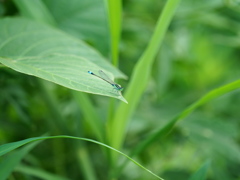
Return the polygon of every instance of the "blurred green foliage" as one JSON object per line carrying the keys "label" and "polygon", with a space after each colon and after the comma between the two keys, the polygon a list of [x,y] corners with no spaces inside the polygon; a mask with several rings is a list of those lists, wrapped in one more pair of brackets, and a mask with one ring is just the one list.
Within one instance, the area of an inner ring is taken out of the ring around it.
{"label": "blurred green foliage", "polygon": [[[139,102],[138,106],[130,120],[126,129],[126,138],[122,149],[127,155],[152,133],[165,125],[188,106],[196,101],[209,91],[240,79],[240,63],[239,56],[240,38],[239,34],[240,26],[240,2],[236,0],[204,0],[200,1],[182,0],[166,33],[160,50],[155,60],[147,87]],[[167,180],[204,179],[213,180],[217,179],[230,180],[240,180],[240,174],[240,107],[240,90],[235,90],[203,105],[197,109],[189,116],[180,122],[165,136],[157,139],[136,156],[134,158],[145,167]],[[71,90],[37,78],[19,73],[1,65],[0,70],[0,144],[11,142],[38,136],[48,133],[52,135],[64,134],[102,140],[92,128],[91,117],[97,118],[100,134],[104,131],[111,108],[116,102],[109,102],[107,97],[84,95],[82,96]],[[120,157],[118,165],[113,165],[108,151],[88,142],[80,142],[64,139],[54,139],[43,142],[24,157],[22,162],[15,169],[8,179],[35,179],[35,177],[48,179],[45,173],[57,174],[56,179],[110,179],[115,172],[118,179],[152,179],[150,175],[132,163],[123,164],[124,159]],[[152,0],[124,0],[122,16],[122,37],[120,41],[119,68],[131,78],[134,67],[149,42],[159,16],[162,11],[166,1]],[[104,17],[107,13],[102,14],[98,6],[104,7],[104,2],[99,0],[85,15],[81,9],[74,6],[74,2],[43,0],[38,2],[43,3],[54,18],[56,28],[74,37],[85,41],[107,58],[109,58],[109,32]],[[20,16],[20,8],[12,1],[0,1],[0,18]],[[84,98],[90,98],[93,108],[80,102],[89,102]],[[128,81],[120,80],[120,84],[124,87],[128,87]],[[68,16],[69,11],[75,16]],[[87,106],[90,111],[85,111]],[[4,161],[4,156],[0,161]]]}

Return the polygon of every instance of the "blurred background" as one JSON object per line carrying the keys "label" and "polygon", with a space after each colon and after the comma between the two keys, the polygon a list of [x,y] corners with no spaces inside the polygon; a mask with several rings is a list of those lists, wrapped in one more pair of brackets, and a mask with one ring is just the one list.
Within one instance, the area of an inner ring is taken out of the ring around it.
{"label": "blurred background", "polygon": [[[209,91],[239,79],[240,75],[240,0],[204,0],[198,1],[182,0],[168,30],[152,70],[152,75],[147,88],[129,124],[123,151],[127,154],[150,132],[157,127],[161,126]],[[240,90],[227,94],[204,105],[199,108],[187,118],[177,124],[170,134],[162,140],[156,141],[139,155],[135,159],[143,165],[167,180],[186,180],[205,163],[211,162],[206,179],[211,180],[217,179],[226,180],[240,180]],[[0,144],[16,141],[49,133],[50,135],[65,134],[90,138],[94,139],[95,137],[82,115],[81,107],[73,97],[72,90],[26,75],[19,73],[0,65]],[[130,77],[135,64],[146,47],[153,32],[157,19],[163,8],[166,1],[162,0],[123,0],[122,37],[120,47],[120,58],[119,69]],[[22,165],[30,165],[72,179],[79,179],[84,178],[84,169],[80,170],[81,160],[77,162],[75,154],[72,149],[79,141],[66,140],[51,140],[45,141],[24,158]],[[95,173],[99,179],[105,179],[110,165],[106,157],[98,145],[85,142],[80,142],[82,149],[78,150],[83,158],[85,153],[89,154]],[[123,170],[119,179],[151,179],[150,175],[131,162]],[[89,95],[95,107],[96,112],[104,122],[108,114],[109,98],[95,95]],[[2,0],[0,4],[0,18],[8,16],[18,16],[19,11],[14,2],[10,0]],[[35,179],[16,170],[10,178],[14,179]],[[89,43],[107,57],[108,48],[99,48]],[[118,81],[123,87],[127,87],[129,81],[122,80]]]}

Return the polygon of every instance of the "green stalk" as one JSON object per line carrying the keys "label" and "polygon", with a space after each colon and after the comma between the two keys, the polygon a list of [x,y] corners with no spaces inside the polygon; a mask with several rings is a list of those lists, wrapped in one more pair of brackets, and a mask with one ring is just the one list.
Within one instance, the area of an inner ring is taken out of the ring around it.
{"label": "green stalk", "polygon": [[[121,34],[122,10],[122,4],[121,0],[106,0],[107,8],[108,12],[108,16],[109,28],[110,32],[111,56],[112,63],[116,68],[118,65],[119,61],[118,56],[119,58],[119,43]],[[108,116],[106,126],[106,133],[108,134],[110,126],[109,125],[112,121],[114,116],[115,106],[115,100],[110,98],[108,112]],[[110,164],[112,163],[111,158],[111,152],[109,152],[108,157]],[[113,168],[112,170],[109,171],[113,171]],[[111,167],[113,167],[112,164]]]}
{"label": "green stalk", "polygon": [[[125,135],[125,131],[128,121],[136,107],[140,99],[143,94],[148,82],[151,73],[152,65],[162,43],[165,34],[174,14],[180,0],[168,0],[165,6],[161,15],[158,20],[154,33],[146,49],[141,57],[135,67],[128,87],[126,91],[125,96],[129,103],[128,105],[123,103],[122,102],[117,110],[113,121],[110,125],[110,129],[111,131],[109,135],[110,145],[115,148],[120,149],[122,145]],[[115,157],[117,154],[113,153]],[[112,158],[116,160],[116,157]]]}
{"label": "green stalk", "polygon": [[47,87],[47,82],[41,79],[37,78],[36,77],[36,82],[40,91],[41,95],[41,96],[49,110],[50,114],[52,118],[48,123],[51,129],[53,134],[65,133],[69,133],[69,131],[66,127],[64,118],[62,115],[61,110],[60,110],[58,101],[55,96]]}
{"label": "green stalk", "polygon": [[83,92],[72,91],[73,94],[75,99],[79,106],[82,112],[86,122],[89,124],[92,130],[96,136],[99,141],[104,142],[103,129],[103,124],[101,124],[101,121],[94,108],[87,95],[88,94],[81,93]]}
{"label": "green stalk", "polygon": [[121,19],[122,5],[121,0],[107,0],[108,14],[109,21],[109,25],[111,37],[111,51],[112,61],[113,65],[117,67],[118,66],[119,42],[121,34]]}
{"label": "green stalk", "polygon": [[[73,94],[75,99],[79,106],[79,109],[81,109],[85,121],[90,127],[92,131],[96,137],[100,142],[105,142],[104,129],[104,127],[102,123],[101,124],[101,120],[97,114],[95,109],[94,108],[94,107],[87,95],[87,94],[81,92],[73,91],[72,92]],[[86,163],[86,165],[81,165],[81,166],[83,169],[83,171],[88,170],[87,172],[84,172],[86,176],[86,177],[90,177],[92,176],[88,174],[91,172],[93,168],[88,157],[87,158],[88,153],[86,149],[81,148],[80,146],[76,146],[75,148],[76,148],[79,159],[79,164]],[[102,148],[103,151],[106,156],[109,156],[107,150],[108,149]],[[79,158],[81,157],[85,159],[83,159]],[[94,173],[92,172],[91,174],[93,175]],[[94,179],[92,178],[87,178],[89,179]]]}
{"label": "green stalk", "polygon": [[[86,146],[81,147],[79,142],[78,144],[77,154],[79,165],[80,165],[83,172],[85,178],[83,179],[90,180],[97,180],[97,177],[94,171],[94,170],[91,159],[90,158],[89,154],[86,148]],[[82,142],[81,144],[83,144]]]}
{"label": "green stalk", "polygon": [[[36,82],[38,83],[39,91],[40,89],[41,96],[45,102],[47,107],[48,107],[52,119],[46,119],[46,120],[49,125],[51,129],[51,133],[53,134],[57,134],[62,133],[68,134],[68,130],[65,125],[64,118],[61,113],[57,100],[54,95],[47,87],[47,85],[45,81],[38,78],[36,78]],[[60,139],[52,142],[53,147],[52,149],[55,161],[54,160],[55,166],[55,170],[60,174],[66,174],[62,161],[65,161],[64,151],[65,149],[64,143]]]}

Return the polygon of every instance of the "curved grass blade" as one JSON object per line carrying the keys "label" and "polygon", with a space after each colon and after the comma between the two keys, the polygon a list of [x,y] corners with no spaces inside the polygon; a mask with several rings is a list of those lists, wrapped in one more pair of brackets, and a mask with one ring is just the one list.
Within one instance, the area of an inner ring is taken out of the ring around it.
{"label": "curved grass blade", "polygon": [[[164,138],[170,132],[174,126],[178,121],[182,120],[194,111],[195,109],[204,104],[227,93],[231,92],[235,90],[240,89],[240,80],[238,80],[233,82],[219,88],[213,90],[208,93],[198,100],[188,107],[175,117],[168,122],[165,126],[161,127],[157,130],[152,131],[155,133],[150,133],[148,137],[139,144],[136,147],[130,154],[131,157],[133,157],[139,154],[140,153],[149,146],[149,145],[157,140]],[[121,171],[121,169],[125,167],[127,162],[125,161],[121,166],[119,171]]]}
{"label": "curved grass blade", "polygon": [[16,166],[18,165],[25,155],[37,145],[40,141],[39,142],[35,142],[28,145],[21,149],[10,154],[2,159],[1,158],[0,165],[0,180],[4,180],[7,179]]}
{"label": "curved grass blade", "polygon": [[143,169],[148,172],[155,177],[161,180],[163,180],[163,179],[143,166],[136,161],[129,157],[129,156],[118,150],[100,142],[90,139],[86,138],[83,138],[71,136],[59,135],[61,136],[51,136],[39,137],[31,138],[20,141],[10,143],[6,144],[0,146],[0,156],[1,156],[13,150],[26,144],[40,140],[50,139],[59,138],[68,138],[73,139],[82,140],[90,142],[103,146],[116,152],[124,156]]}
{"label": "curved grass blade", "polygon": [[211,91],[195,102],[184,110],[174,118],[167,123],[164,127],[161,127],[157,130],[145,140],[136,148],[134,153],[131,155],[135,154],[137,154],[139,153],[157,139],[165,137],[171,130],[177,122],[184,119],[185,118],[197,108],[202,105],[208,102],[225,94],[235,90],[240,89],[240,80],[238,80],[233,82],[219,88],[215,89]]}

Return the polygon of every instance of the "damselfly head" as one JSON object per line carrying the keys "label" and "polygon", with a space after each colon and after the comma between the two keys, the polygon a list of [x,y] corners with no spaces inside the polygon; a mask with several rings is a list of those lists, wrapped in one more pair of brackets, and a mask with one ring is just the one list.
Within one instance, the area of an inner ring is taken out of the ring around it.
{"label": "damselfly head", "polygon": [[88,73],[93,75],[94,73],[90,71],[88,71]]}
{"label": "damselfly head", "polygon": [[117,89],[119,91],[123,91],[121,90],[125,89],[118,84],[114,84],[116,90]]}

